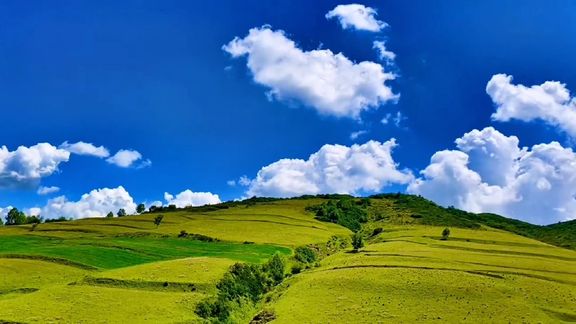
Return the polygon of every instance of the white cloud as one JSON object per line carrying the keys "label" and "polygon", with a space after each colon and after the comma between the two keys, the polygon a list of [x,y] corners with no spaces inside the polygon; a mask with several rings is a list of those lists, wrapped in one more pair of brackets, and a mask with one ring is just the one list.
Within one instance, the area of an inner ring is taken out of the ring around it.
{"label": "white cloud", "polygon": [[395,59],[396,58],[396,54],[394,52],[390,51],[386,48],[386,44],[385,41],[374,41],[373,44],[373,48],[377,50],[380,60],[382,60],[388,63],[392,63]]}
{"label": "white cloud", "polygon": [[58,148],[47,143],[40,143],[30,147],[20,146],[14,151],[9,151],[6,146],[0,147],[0,188],[25,187],[29,187],[36,186],[41,178],[49,176],[58,171],[59,164],[68,161],[70,156],[69,152]]}
{"label": "white cloud", "polygon": [[392,123],[397,127],[401,127],[402,121],[406,120],[407,118],[399,111],[395,114],[387,113],[383,119],[381,121],[382,124],[387,125],[391,123]]}
{"label": "white cloud", "polygon": [[236,186],[236,181],[234,180],[229,180],[226,182],[228,186],[232,186],[232,187]]}
{"label": "white cloud", "polygon": [[24,210],[24,213],[28,216],[41,216],[42,212],[42,209],[37,207],[31,207],[33,208],[28,208]]}
{"label": "white cloud", "polygon": [[408,187],[408,192],[424,196],[446,206],[451,205],[474,212],[492,212],[538,224],[547,224],[576,218],[576,154],[569,148],[565,148],[556,142],[535,145],[531,148],[520,148],[518,138],[514,136],[506,136],[491,127],[480,130],[473,130],[455,141],[460,150],[436,152],[432,157],[430,165],[421,171],[422,177],[413,181]]}
{"label": "white cloud", "polygon": [[108,163],[113,164],[119,167],[126,168],[131,167],[135,167],[139,168],[146,167],[151,165],[151,160],[146,160],[142,161],[137,165],[134,163],[142,159],[142,155],[138,151],[134,150],[127,150],[121,149],[114,155],[106,160]]}
{"label": "white cloud", "polygon": [[59,190],[60,192],[60,188],[56,186],[44,187],[46,186],[40,186],[37,190],[37,194],[40,195],[46,195],[58,192]]}
{"label": "white cloud", "polygon": [[314,108],[321,114],[342,117],[359,118],[360,112],[375,108],[386,102],[398,100],[399,96],[393,93],[390,87],[385,84],[386,81],[395,79],[395,75],[385,71],[382,65],[373,62],[365,61],[358,63],[353,62],[341,53],[335,54],[327,49],[320,49],[309,51],[303,51],[280,30],[274,31],[266,26],[259,28],[253,28],[245,38],[236,38],[222,48],[235,58],[247,55],[247,65],[253,76],[254,81],[269,88],[268,97],[283,101],[295,101]]}
{"label": "white cloud", "polygon": [[163,206],[163,203],[160,201],[152,201],[154,202],[146,203],[145,202],[146,209],[148,209],[152,206],[161,207]]}
{"label": "white cloud", "polygon": [[0,217],[2,220],[3,223],[5,220],[5,218],[10,210],[14,207],[12,206],[8,206],[3,208],[1,206],[0,209]]}
{"label": "white cloud", "polygon": [[251,183],[251,179],[249,178],[245,175],[244,175],[240,177],[238,181],[238,184],[242,186],[249,186]]}
{"label": "white cloud", "polygon": [[65,196],[61,196],[48,200],[47,204],[42,210],[41,215],[47,218],[57,218],[62,216],[75,218],[94,217],[104,217],[109,212],[116,214],[119,209],[124,208],[129,215],[135,213],[136,209],[136,205],[128,192],[121,186],[114,188],[105,188],[93,190],[89,193],[82,195],[80,200],[76,201],[69,201]]}
{"label": "white cloud", "polygon": [[339,5],[325,15],[326,19],[337,18],[339,21],[343,29],[353,28],[357,30],[362,30],[374,32],[379,32],[388,25],[384,22],[376,19],[377,12],[375,9],[359,4],[350,4],[346,5]]}
{"label": "white cloud", "polygon": [[407,184],[413,177],[409,170],[400,170],[391,155],[391,151],[396,145],[396,140],[392,139],[384,143],[373,141],[360,145],[355,144],[349,147],[340,145],[325,145],[317,152],[311,155],[307,160],[297,159],[282,159],[260,169],[255,179],[252,180],[247,191],[247,196],[261,196],[284,197],[296,196],[307,194],[334,193],[353,194],[363,191],[368,192],[376,192],[390,184]]}
{"label": "white cloud", "polygon": [[540,85],[534,85],[529,87],[519,84],[517,85],[511,84],[513,77],[503,74],[498,74],[493,76],[487,85],[486,91],[496,106],[496,111],[492,116],[493,119],[499,121],[507,121],[515,119],[527,122],[535,120],[541,120],[550,125],[556,127],[565,132],[573,138],[576,138],[576,99],[570,95],[570,93],[565,84],[555,81],[547,81]]}
{"label": "white cloud", "polygon": [[218,195],[208,192],[193,192],[190,190],[185,190],[175,196],[167,192],[163,195],[167,205],[176,205],[176,207],[181,208],[191,206],[199,206],[222,203]]}
{"label": "white cloud", "polygon": [[82,142],[82,141],[71,144],[66,141],[58,147],[71,153],[79,155],[83,155],[94,156],[100,158],[105,158],[110,156],[109,152],[104,146],[100,146],[96,147],[96,146],[90,143]]}
{"label": "white cloud", "polygon": [[353,132],[350,135],[350,139],[353,140],[355,140],[361,136],[365,135],[368,132],[365,130],[361,130]]}

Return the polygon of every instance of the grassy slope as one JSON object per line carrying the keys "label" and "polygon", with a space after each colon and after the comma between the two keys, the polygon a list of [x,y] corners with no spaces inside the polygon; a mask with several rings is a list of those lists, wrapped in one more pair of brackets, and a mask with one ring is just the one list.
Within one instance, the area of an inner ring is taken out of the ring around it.
{"label": "grassy slope", "polygon": [[[151,322],[187,322],[199,320],[194,312],[196,303],[215,292],[215,284],[234,262],[260,262],[268,258],[275,252],[290,253],[289,247],[326,241],[333,234],[349,234],[348,230],[335,225],[320,222],[304,211],[304,207],[315,201],[286,201],[233,208],[209,212],[198,210],[164,213],[164,221],[158,229],[153,223],[154,214],[111,219],[89,219],[63,223],[41,224],[32,232],[29,226],[0,227],[0,321],[35,322],[98,322],[102,323]],[[208,235],[225,241],[208,243],[175,238],[182,229],[192,233]],[[22,256],[43,258],[52,262],[35,259],[13,259]],[[257,244],[243,244],[246,240]]]}
{"label": "grassy slope", "polygon": [[[268,202],[217,210],[197,209],[164,213],[164,222],[158,229],[152,223],[155,213],[118,219],[90,219],[64,223],[42,224],[32,233],[27,226],[0,228],[0,253],[51,257],[52,261],[0,258],[0,321],[43,322],[87,322],[117,323],[126,322],[187,322],[199,320],[194,313],[196,303],[215,292],[215,284],[231,264],[237,261],[260,262],[276,251],[290,253],[288,247],[323,242],[335,234],[350,234],[349,230],[334,224],[316,221],[304,208],[324,201],[319,198]],[[282,296],[267,306],[276,309],[279,323],[308,322],[410,322],[426,320],[490,322],[576,320],[573,306],[576,302],[576,253],[503,231],[486,229],[486,224],[511,226],[518,223],[492,216],[470,214],[442,208],[415,196],[403,200],[387,197],[373,200],[369,215],[380,220],[367,225],[367,232],[376,227],[384,227],[385,232],[372,239],[370,245],[359,254],[339,253],[322,261],[322,266],[289,279]],[[227,242],[207,243],[175,238],[181,230],[211,236]],[[556,241],[570,242],[573,224],[561,224],[552,231],[567,234]],[[444,225],[453,228],[450,241],[437,240]],[[78,264],[63,265],[63,260]],[[241,244],[247,241],[257,244]]]}
{"label": "grassy slope", "polygon": [[295,276],[286,283],[288,287],[278,299],[266,306],[275,310],[278,317],[275,323],[316,322],[406,322],[429,321],[454,322],[552,322],[566,320],[576,320],[576,313],[573,307],[576,302],[576,252],[561,249],[501,231],[453,229],[453,239],[444,242],[437,238],[443,227],[413,226],[388,227],[368,246],[359,253],[339,253],[324,260],[320,268]]}
{"label": "grassy slope", "polygon": [[371,209],[372,214],[382,216],[387,223],[400,224],[416,224],[470,228],[476,228],[480,225],[504,230],[565,248],[576,249],[576,220],[545,226],[539,226],[493,214],[477,214],[465,212],[454,208],[444,208],[432,202],[421,197],[409,195],[386,194],[377,196],[381,199],[374,199]]}

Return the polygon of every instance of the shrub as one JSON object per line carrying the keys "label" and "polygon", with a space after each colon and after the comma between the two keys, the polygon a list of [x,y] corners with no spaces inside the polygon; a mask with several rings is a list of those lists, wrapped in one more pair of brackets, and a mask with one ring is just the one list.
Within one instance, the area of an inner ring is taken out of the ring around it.
{"label": "shrub", "polygon": [[383,232],[383,228],[379,227],[380,228],[375,228],[373,231],[371,236],[375,236],[381,234]]}
{"label": "shrub", "polygon": [[441,240],[448,240],[448,239],[450,235],[450,230],[449,228],[445,228],[442,232],[442,236]]}
{"label": "shrub", "polygon": [[302,264],[298,263],[297,263],[292,266],[291,271],[292,274],[296,274],[300,273],[303,269]]}
{"label": "shrub", "polygon": [[312,263],[316,261],[317,257],[317,255],[315,251],[310,248],[306,246],[300,246],[302,247],[297,247],[295,250],[294,258],[298,261],[305,264]]}
{"label": "shrub", "polygon": [[352,251],[357,252],[360,248],[364,247],[364,241],[363,236],[359,233],[355,233],[352,237],[352,245],[354,250]]}
{"label": "shrub", "polygon": [[275,285],[279,284],[284,279],[285,273],[286,264],[284,258],[280,254],[276,253],[264,266],[264,270],[268,273],[270,277],[274,282]]}
{"label": "shrub", "polygon": [[154,225],[155,223],[156,227],[160,227],[159,226],[162,222],[164,217],[163,215],[159,215],[154,218]]}

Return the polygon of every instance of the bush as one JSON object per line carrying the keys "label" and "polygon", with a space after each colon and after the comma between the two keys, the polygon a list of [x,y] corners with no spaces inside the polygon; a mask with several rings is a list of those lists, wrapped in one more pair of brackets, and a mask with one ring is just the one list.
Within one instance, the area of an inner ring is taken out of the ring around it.
{"label": "bush", "polygon": [[279,284],[284,279],[285,273],[286,264],[284,258],[277,253],[264,265],[264,269],[269,275],[274,282],[275,285]]}
{"label": "bush", "polygon": [[317,257],[317,255],[315,251],[310,248],[306,246],[300,246],[302,247],[297,247],[295,250],[294,258],[298,261],[305,264],[312,263],[316,261]]}
{"label": "bush", "polygon": [[373,237],[374,236],[381,234],[383,232],[383,228],[379,227],[380,228],[375,228],[373,231],[371,236]]}
{"label": "bush", "polygon": [[442,232],[442,236],[441,240],[447,240],[449,238],[450,234],[450,230],[449,228],[445,228]]}
{"label": "bush", "polygon": [[361,248],[364,247],[364,241],[363,236],[359,233],[355,233],[352,238],[352,245],[355,253],[356,252]]}
{"label": "bush", "polygon": [[211,319],[216,322],[230,322],[233,310],[238,308],[238,306],[248,302],[256,303],[261,299],[262,295],[269,291],[273,286],[279,284],[283,280],[285,272],[285,261],[281,255],[275,254],[265,265],[235,263],[216,286],[219,290],[216,298],[208,299],[201,302],[197,305],[195,312],[200,316],[206,319]]}
{"label": "bush", "polygon": [[291,269],[291,273],[294,274],[292,275],[300,273],[303,269],[302,265],[303,264],[297,263],[293,265]]}
{"label": "bush", "polygon": [[365,223],[368,219],[368,215],[365,208],[370,205],[369,199],[363,199],[356,201],[350,198],[342,198],[336,201],[332,200],[320,205],[308,207],[305,210],[315,212],[316,218],[320,220],[339,224],[350,229],[355,232],[361,229],[361,223]]}

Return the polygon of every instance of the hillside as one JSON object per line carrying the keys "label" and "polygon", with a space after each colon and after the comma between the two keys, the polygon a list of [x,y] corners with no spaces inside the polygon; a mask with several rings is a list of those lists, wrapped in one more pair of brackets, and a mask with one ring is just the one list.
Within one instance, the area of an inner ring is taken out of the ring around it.
{"label": "hillside", "polygon": [[374,203],[373,213],[378,217],[382,217],[388,222],[396,224],[416,224],[459,227],[464,228],[477,228],[484,226],[507,231],[565,248],[576,249],[576,220],[545,226],[540,226],[494,214],[483,213],[477,214],[467,212],[453,208],[444,208],[422,197],[402,194],[384,194],[372,196]]}
{"label": "hillside", "polygon": [[[363,199],[334,195],[290,199],[255,199],[205,207],[167,210],[119,218],[100,218],[42,224],[34,228],[30,225],[0,227],[0,322],[122,323],[159,322],[166,323],[205,322],[196,312],[200,304],[222,293],[221,278],[230,278],[230,266],[238,262],[255,265],[263,264],[276,254],[287,260],[284,281],[258,295],[255,304],[243,302],[233,307],[229,321],[248,322],[258,313],[255,323],[348,322],[404,322],[427,321],[456,322],[551,322],[576,321],[573,305],[576,301],[576,252],[547,244],[543,242],[574,248],[574,221],[542,227],[487,214],[471,214],[451,208],[443,208],[420,197],[392,194]],[[361,230],[367,245],[354,254],[345,239],[353,233],[354,217],[362,217]],[[336,209],[336,223],[318,220],[313,211],[324,205]],[[441,240],[441,231],[450,226],[451,234],[448,240]],[[154,224],[154,218],[161,214],[165,216],[159,226]]]}

